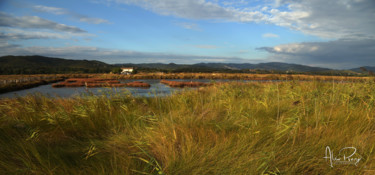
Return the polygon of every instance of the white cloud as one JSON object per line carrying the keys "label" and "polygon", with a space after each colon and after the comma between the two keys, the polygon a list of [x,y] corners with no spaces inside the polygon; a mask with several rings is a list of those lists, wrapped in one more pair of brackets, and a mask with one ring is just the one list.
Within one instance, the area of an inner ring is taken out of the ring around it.
{"label": "white cloud", "polygon": [[7,13],[0,12],[0,27],[13,27],[20,28],[45,29],[56,30],[58,31],[76,33],[86,33],[86,31],[81,29],[77,27],[65,25],[66,24],[61,24],[51,21],[35,16],[28,16],[18,17],[6,14]]}
{"label": "white cloud", "polygon": [[1,12],[0,13],[0,43],[6,43],[9,41],[15,41],[37,39],[70,39],[77,40],[78,38],[82,38],[86,39],[90,37],[95,37],[95,34],[90,34],[83,30],[77,27],[65,25],[66,24],[61,24],[51,21],[35,16],[28,16],[18,17],[14,16]]}
{"label": "white cloud", "polygon": [[66,36],[61,34],[56,33],[38,32],[30,32],[26,33],[0,33],[0,40],[7,40],[5,41],[14,40],[20,40],[37,39],[55,39],[59,38],[60,39],[66,39]]}
{"label": "white cloud", "polygon": [[37,6],[33,6],[33,8],[35,11],[49,13],[57,15],[67,15],[71,16],[76,19],[77,19],[82,22],[85,22],[91,24],[102,24],[104,23],[109,24],[111,23],[107,20],[99,18],[95,18],[89,17],[88,16],[76,13],[63,8],[52,7],[48,6],[36,5]]}
{"label": "white cloud", "polygon": [[37,5],[33,7],[34,9],[35,10],[40,12],[53,13],[51,14],[61,15],[69,13],[66,9],[54,7],[43,6],[41,5]]}
{"label": "white cloud", "polygon": [[267,38],[279,38],[279,35],[271,33],[266,33],[262,35],[262,37]]}
{"label": "white cloud", "polygon": [[0,27],[0,28],[2,32],[0,32],[0,40],[10,41],[10,40],[14,41],[19,40],[40,39],[71,39],[77,37],[85,37],[85,38],[89,37],[93,37],[96,35],[85,33],[65,33],[49,31],[31,30],[20,29],[12,28],[8,28]]}
{"label": "white cloud", "polygon": [[268,21],[274,24],[300,31],[304,33],[326,38],[374,38],[375,34],[373,29],[375,26],[375,1],[369,0],[358,1],[346,0],[327,1],[325,0],[301,1],[293,1],[285,0],[280,3],[288,10],[273,9],[269,10],[270,14]]}
{"label": "white cloud", "polygon": [[91,24],[101,24],[105,23],[108,24],[112,24],[108,21],[103,19],[97,18],[92,18],[81,16],[80,18],[79,16],[79,21],[84,22]]}

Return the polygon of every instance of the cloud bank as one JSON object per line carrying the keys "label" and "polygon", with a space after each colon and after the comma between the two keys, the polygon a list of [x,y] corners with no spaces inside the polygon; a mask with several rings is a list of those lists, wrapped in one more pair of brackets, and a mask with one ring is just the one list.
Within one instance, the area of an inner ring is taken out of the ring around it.
{"label": "cloud bank", "polygon": [[299,43],[285,44],[272,47],[262,47],[257,49],[263,50],[273,54],[269,59],[275,61],[280,61],[292,63],[296,63],[317,66],[333,68],[350,68],[362,66],[366,65],[369,66],[375,66],[375,39],[355,40],[342,39],[326,42],[313,42]]}
{"label": "cloud bank", "polygon": [[[160,0],[156,1],[144,0],[116,0],[117,3],[121,3],[139,6],[143,8],[154,12],[161,15],[174,16],[182,18],[204,20],[214,20],[214,22],[241,22],[245,23],[250,22],[272,24],[311,35],[331,40],[327,42],[316,42],[296,43],[280,45],[272,47],[262,47],[257,50],[264,50],[272,55],[267,60],[307,64],[324,67],[339,68],[344,68],[367,65],[375,66],[375,1],[371,0],[337,0],[333,1],[319,0],[298,1],[292,0],[285,0],[265,1],[266,3],[255,6],[251,6],[252,1],[235,1],[229,0],[223,1],[217,0],[213,1],[203,0]],[[280,36],[271,33],[263,34],[263,38],[275,38]]]}
{"label": "cloud bank", "polygon": [[14,16],[1,12],[0,13],[0,27],[13,27],[17,28],[34,29],[47,29],[60,31],[64,32],[79,33],[86,33],[86,31],[77,27],[65,25],[66,24],[61,24],[51,21],[35,16],[28,16],[18,17]]}

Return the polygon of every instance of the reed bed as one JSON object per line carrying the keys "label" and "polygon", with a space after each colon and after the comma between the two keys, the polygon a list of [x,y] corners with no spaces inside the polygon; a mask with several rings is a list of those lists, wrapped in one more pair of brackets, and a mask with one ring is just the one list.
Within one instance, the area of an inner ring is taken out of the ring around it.
{"label": "reed bed", "polygon": [[[100,96],[90,96],[71,98],[49,98],[39,95],[0,100],[0,174],[185,174],[374,174],[375,168],[375,85],[373,81],[350,83],[310,81],[312,82],[288,81],[289,82],[265,83],[258,82],[246,83],[228,83],[191,90],[185,90],[181,93],[165,97],[146,98],[134,97],[127,92],[105,93]],[[335,157],[343,158],[338,152],[345,147],[355,147],[357,151],[352,158],[361,158],[358,164],[334,164],[331,168],[329,160],[325,159],[327,145],[331,148]]]}
{"label": "reed bed", "polygon": [[[8,92],[30,88],[59,81],[70,78],[93,78],[112,79],[116,80],[121,79],[214,79],[224,79],[247,80],[256,80],[260,81],[273,80],[285,80],[290,81],[288,80],[324,81],[345,81],[356,82],[360,81],[363,82],[375,79],[372,77],[366,77],[344,76],[330,76],[308,75],[295,74],[291,75],[285,74],[257,74],[235,73],[139,73],[137,74],[128,75],[108,74],[50,74],[28,75],[0,75],[0,93]],[[113,86],[120,87],[125,85],[110,85]],[[62,87],[62,85],[53,85],[56,87]],[[95,85],[89,85],[92,87]]]}
{"label": "reed bed", "polygon": [[113,79],[92,78],[69,78],[71,79],[67,79],[64,81],[59,83],[53,84],[52,83],[52,87],[56,88],[67,87],[81,87],[85,86],[90,88],[95,87],[122,87],[126,85],[122,83],[120,83],[120,81]]}
{"label": "reed bed", "polygon": [[147,83],[140,81],[136,81],[132,82],[126,83],[126,86],[129,87],[134,87],[147,88],[151,87],[151,85]]}
{"label": "reed bed", "polygon": [[38,74],[34,75],[0,75],[0,93],[2,93],[14,91],[31,88],[52,83],[58,82],[68,78],[90,78],[98,76],[102,76],[101,75],[95,74]]}
{"label": "reed bed", "polygon": [[0,85],[0,93],[4,93],[19,90],[26,89],[48,84],[57,82],[63,80],[63,78],[57,77],[56,78],[40,79],[36,80],[24,81],[11,81]]}
{"label": "reed bed", "polygon": [[149,88],[150,84],[139,81],[136,81],[128,83],[122,83],[121,84],[119,80],[112,79],[94,78],[85,78],[87,79],[79,78],[69,78],[71,79],[66,79],[65,81],[53,84],[52,83],[52,87],[56,88],[69,87],[86,87],[90,88],[99,87],[136,87]]}

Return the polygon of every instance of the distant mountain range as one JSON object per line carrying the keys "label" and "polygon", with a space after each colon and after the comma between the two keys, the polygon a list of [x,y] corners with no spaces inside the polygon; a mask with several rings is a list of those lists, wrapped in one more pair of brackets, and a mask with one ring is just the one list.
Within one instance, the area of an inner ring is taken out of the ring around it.
{"label": "distant mountain range", "polygon": [[167,64],[159,63],[154,63],[132,64],[131,63],[125,64],[115,64],[115,66],[130,67],[135,67],[148,70],[155,71],[161,71],[166,70],[172,72],[246,72],[273,73],[310,73],[315,74],[338,75],[355,75],[369,71],[375,71],[375,67],[365,66],[366,71],[364,69],[358,68],[338,70],[326,68],[306,66],[307,65],[293,64],[277,62],[270,62],[268,63],[251,64],[249,63],[200,63],[188,65],[189,64],[177,64],[171,63]]}
{"label": "distant mountain range", "polygon": [[173,71],[179,71],[177,70],[186,71],[197,69],[205,70],[210,71],[232,71],[234,72],[243,70],[252,71],[258,70],[277,71],[283,71],[306,72],[318,72],[333,71],[332,69],[316,67],[312,67],[303,65],[296,64],[292,64],[276,62],[270,62],[268,63],[262,63],[256,64],[244,63],[238,64],[240,63],[201,63],[188,65],[186,64],[176,64],[172,63],[168,64],[158,63],[131,64],[115,64],[116,66],[137,67],[142,68],[157,69],[161,69]]}
{"label": "distant mountain range", "polygon": [[325,74],[353,75],[360,73],[366,73],[369,71],[375,72],[375,67],[367,66],[344,70],[337,70],[325,68],[308,66],[304,65],[274,62],[254,64],[246,63],[210,63],[186,64],[176,64],[172,63],[168,64],[159,63],[127,64],[107,64],[103,62],[92,60],[93,61],[85,60],[76,60],[38,56],[4,56],[0,58],[0,74],[25,74],[48,73],[101,73],[108,72],[117,67],[136,67],[139,71],[152,72],[158,71],[167,72],[243,72],[276,73],[302,73]]}
{"label": "distant mountain range", "polygon": [[292,64],[277,62],[271,62],[267,63],[251,64],[247,63],[241,64],[227,63],[229,64],[221,63],[200,63],[195,65],[197,65],[211,67],[226,69],[238,70],[245,69],[254,69],[271,70],[288,71],[305,72],[309,72],[313,71],[316,72],[323,71],[327,71],[331,70],[327,68],[313,67],[302,65],[296,64]]}

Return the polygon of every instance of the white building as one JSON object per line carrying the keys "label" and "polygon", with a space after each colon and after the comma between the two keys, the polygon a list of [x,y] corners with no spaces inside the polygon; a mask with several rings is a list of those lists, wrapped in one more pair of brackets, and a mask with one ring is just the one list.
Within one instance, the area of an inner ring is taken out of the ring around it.
{"label": "white building", "polygon": [[133,73],[134,69],[135,68],[130,67],[126,67],[128,68],[120,68],[122,69],[121,74],[126,74],[127,75]]}

